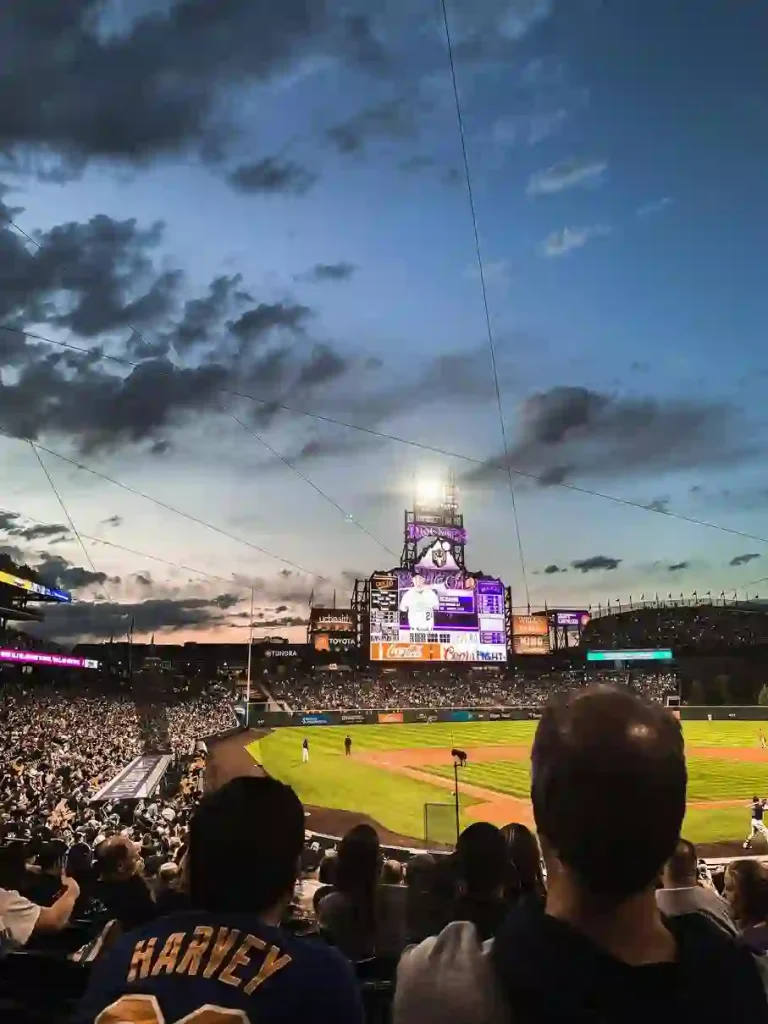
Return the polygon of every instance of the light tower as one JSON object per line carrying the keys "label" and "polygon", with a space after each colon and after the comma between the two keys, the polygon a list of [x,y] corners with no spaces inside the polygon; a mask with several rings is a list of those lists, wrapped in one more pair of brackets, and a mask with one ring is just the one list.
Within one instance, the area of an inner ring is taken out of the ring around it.
{"label": "light tower", "polygon": [[438,542],[443,550],[451,555],[458,567],[463,570],[465,566],[464,552],[466,543],[466,534],[462,515],[459,511],[455,474],[451,470],[444,482],[424,481],[416,489],[412,510],[406,510],[404,520],[404,538],[400,564],[402,568],[411,569],[428,548],[435,546]]}

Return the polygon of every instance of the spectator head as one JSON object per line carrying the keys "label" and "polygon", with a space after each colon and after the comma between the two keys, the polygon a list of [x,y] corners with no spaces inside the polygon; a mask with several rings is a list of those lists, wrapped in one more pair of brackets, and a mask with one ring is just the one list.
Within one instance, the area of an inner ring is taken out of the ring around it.
{"label": "spectator head", "polygon": [[318,881],[324,885],[332,885],[334,882],[337,863],[337,853],[332,850],[328,850],[324,855],[319,867],[318,876]]}
{"label": "spectator head", "polygon": [[[191,904],[196,908],[216,912],[242,911],[279,917],[292,896],[304,843],[304,811],[301,803],[291,787],[269,777],[237,777],[203,798],[191,821],[189,836],[188,874]],[[238,878],[233,884],[233,872]]]}
{"label": "spectator head", "polygon": [[382,884],[397,885],[401,883],[403,876],[403,872],[402,865],[396,860],[389,859],[384,861],[381,872],[381,880]]}
{"label": "spectator head", "polygon": [[87,843],[81,842],[76,842],[68,851],[66,866],[66,873],[81,883],[90,878],[92,866],[92,853],[90,848]]}
{"label": "spectator head", "polygon": [[696,886],[698,882],[698,865],[695,846],[689,841],[682,838],[678,841],[675,850],[664,866],[663,875],[663,883],[665,888],[683,888]]}
{"label": "spectator head", "polygon": [[407,862],[405,875],[407,888],[422,891],[428,891],[431,887],[432,879],[435,871],[436,863],[434,856],[428,853],[422,853],[413,857]]}
{"label": "spectator head", "polygon": [[160,868],[163,863],[163,859],[158,855],[153,854],[147,857],[144,861],[144,866],[143,875],[148,881],[157,878]]}
{"label": "spectator head", "polygon": [[680,722],[659,705],[646,703],[628,691],[606,686],[596,686],[564,695],[545,709],[537,729],[532,752],[532,800],[537,829],[547,864],[550,890],[554,873],[583,901],[606,910],[651,888],[676,846],[685,810],[687,776]]}
{"label": "spectator head", "polygon": [[768,876],[764,867],[757,860],[741,859],[733,862],[726,867],[725,878],[724,895],[730,904],[733,916],[742,928],[768,921]]}
{"label": "spectator head", "polygon": [[465,828],[459,837],[456,848],[456,862],[460,883],[468,896],[486,897],[501,893],[507,874],[507,853],[505,840],[500,830],[495,826],[486,822],[477,822]]}
{"label": "spectator head", "polygon": [[139,872],[141,865],[141,860],[136,844],[126,837],[118,835],[106,839],[98,846],[95,852],[96,863],[102,880],[116,882],[127,881]]}
{"label": "spectator head", "polygon": [[339,844],[334,884],[337,891],[344,893],[353,901],[362,920],[372,927],[375,915],[375,893],[379,881],[381,866],[381,856],[378,836],[372,825],[360,824],[349,830]]}
{"label": "spectator head", "polygon": [[38,855],[38,864],[43,872],[49,874],[60,875],[67,852],[67,847],[62,841],[54,840],[43,845]]}
{"label": "spectator head", "polygon": [[540,849],[538,841],[534,833],[524,825],[519,823],[511,823],[504,826],[501,831],[506,847],[506,854],[509,871],[507,881],[507,896],[512,899],[525,895],[531,895],[541,898],[546,893]]}
{"label": "spectator head", "polygon": [[159,879],[163,885],[170,885],[177,881],[180,875],[180,870],[178,865],[173,862],[167,862],[160,865],[158,872]]}

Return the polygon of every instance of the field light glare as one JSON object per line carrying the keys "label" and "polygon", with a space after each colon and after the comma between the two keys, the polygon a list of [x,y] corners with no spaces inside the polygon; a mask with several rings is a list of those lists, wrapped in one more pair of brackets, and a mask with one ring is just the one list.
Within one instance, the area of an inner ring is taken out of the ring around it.
{"label": "field light glare", "polygon": [[416,491],[418,501],[423,504],[430,503],[436,503],[441,499],[443,490],[441,483],[435,479],[425,479],[418,481]]}

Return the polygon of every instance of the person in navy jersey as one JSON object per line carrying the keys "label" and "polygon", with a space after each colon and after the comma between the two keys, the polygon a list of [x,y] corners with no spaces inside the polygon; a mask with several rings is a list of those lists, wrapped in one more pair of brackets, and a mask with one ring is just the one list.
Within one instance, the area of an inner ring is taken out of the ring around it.
{"label": "person in navy jersey", "polygon": [[317,940],[296,938],[279,926],[292,897],[304,840],[304,810],[293,789],[268,777],[243,777],[234,779],[202,800],[190,824],[188,871],[190,909],[155,920],[125,935],[95,968],[75,1019],[80,1024],[122,1024],[133,1020],[142,1024],[173,1024],[178,1021],[223,1022],[277,1024],[308,1020],[318,1024],[364,1024],[360,990],[350,965],[339,952]]}
{"label": "person in navy jersey", "polygon": [[744,842],[743,846],[744,850],[749,848],[753,839],[759,834],[768,842],[768,830],[764,822],[764,813],[766,804],[766,800],[762,800],[757,796],[753,796],[750,811],[750,833]]}

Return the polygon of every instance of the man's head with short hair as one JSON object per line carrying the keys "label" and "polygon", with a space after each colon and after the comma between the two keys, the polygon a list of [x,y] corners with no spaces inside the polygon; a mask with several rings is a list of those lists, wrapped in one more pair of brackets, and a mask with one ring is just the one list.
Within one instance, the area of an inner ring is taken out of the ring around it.
{"label": "man's head with short hair", "polygon": [[698,865],[695,846],[689,841],[681,838],[678,842],[674,852],[664,866],[663,879],[665,888],[682,888],[695,886],[698,882]]}
{"label": "man's head with short hair", "polygon": [[265,913],[273,910],[291,897],[299,869],[299,862],[304,843],[304,809],[291,787],[269,777],[237,777],[203,798],[191,821],[189,835],[189,873],[190,899],[194,907],[208,911]]}
{"label": "man's head with short hair", "polygon": [[119,835],[106,839],[96,847],[95,857],[101,879],[108,881],[123,881],[133,877],[139,869],[140,859],[136,844],[126,837]]}
{"label": "man's head with short hair", "polygon": [[547,706],[539,723],[532,751],[532,802],[538,832],[546,858],[555,857],[584,897],[609,908],[651,887],[677,844],[685,810],[687,774],[680,723],[659,704],[649,704],[626,690],[605,686],[595,686],[569,693]]}

